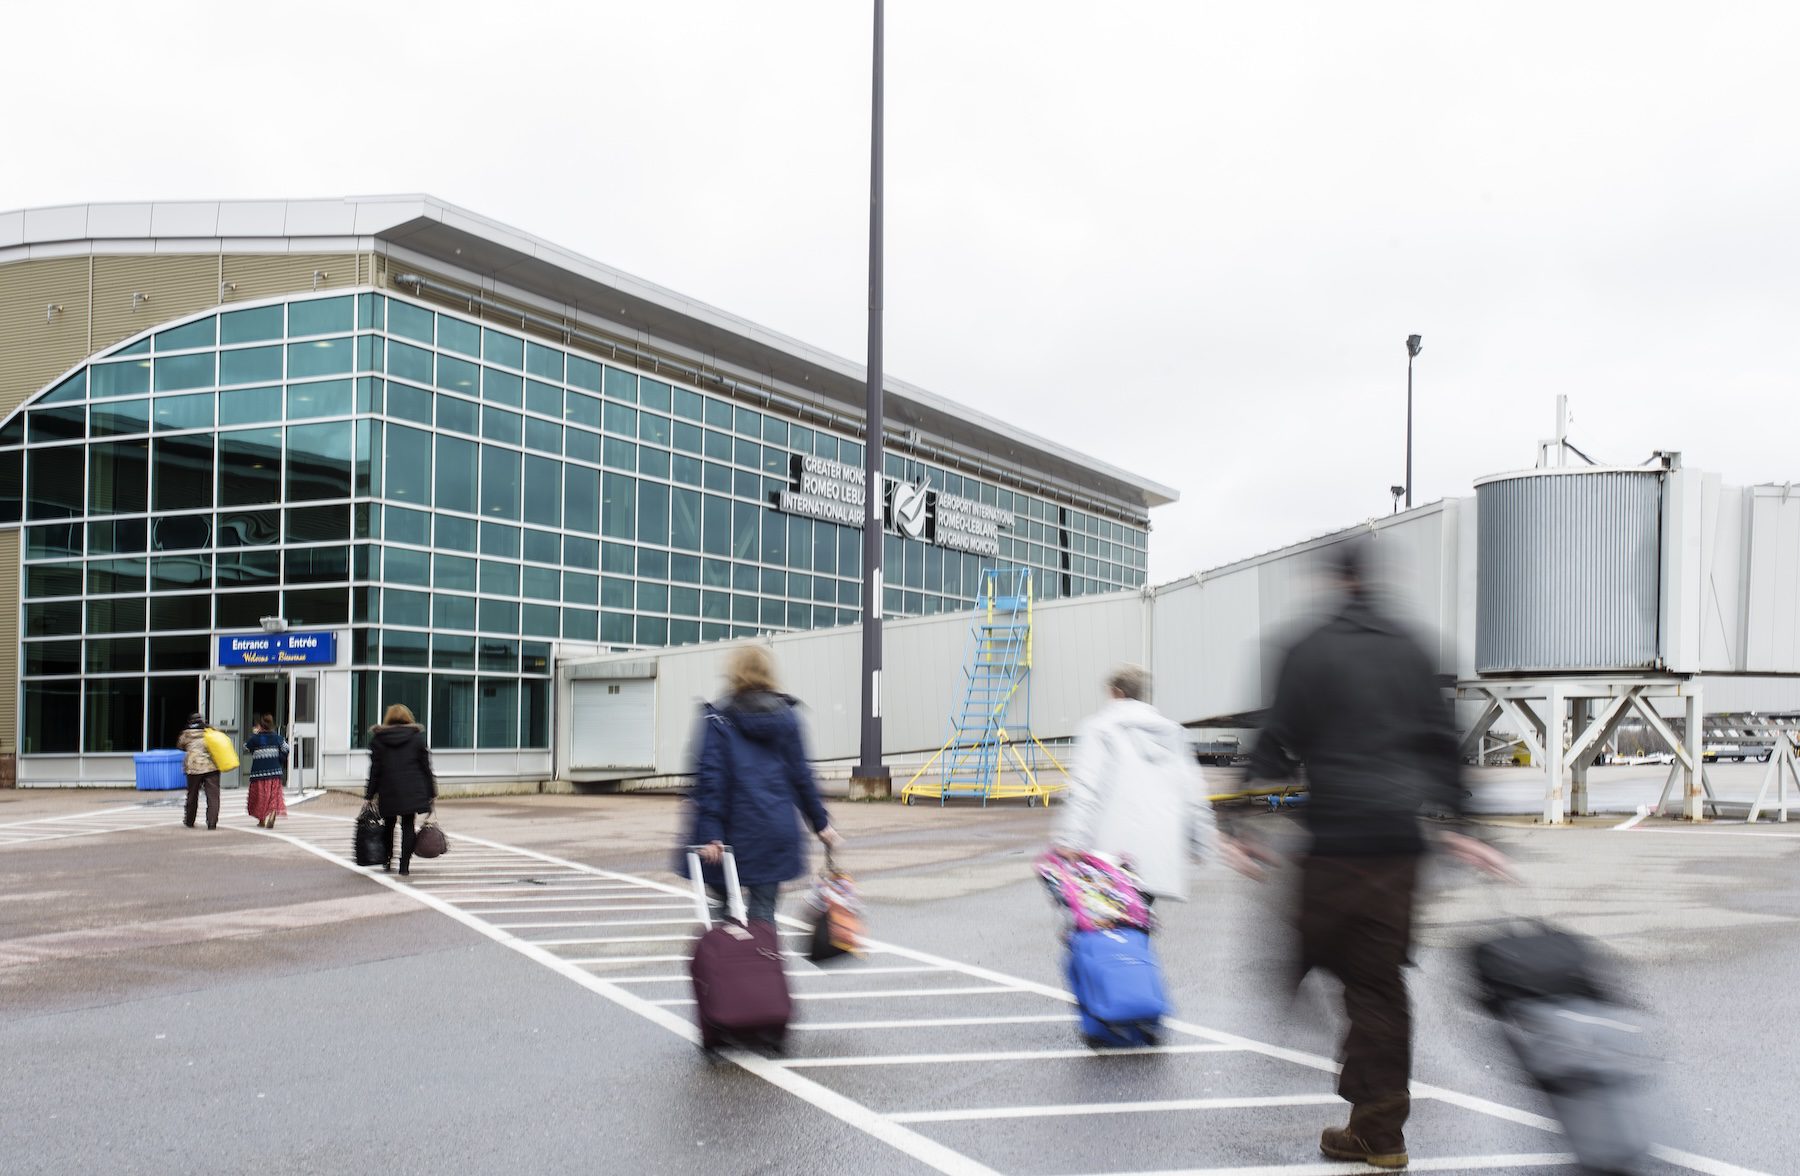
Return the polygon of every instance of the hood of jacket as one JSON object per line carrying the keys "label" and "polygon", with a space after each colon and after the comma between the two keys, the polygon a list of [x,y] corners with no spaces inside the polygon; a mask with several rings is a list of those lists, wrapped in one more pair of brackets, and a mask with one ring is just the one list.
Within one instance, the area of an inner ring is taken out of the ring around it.
{"label": "hood of jacket", "polygon": [[1174,724],[1149,703],[1135,699],[1111,699],[1096,717],[1107,726],[1122,730],[1135,730],[1150,734],[1166,733]]}
{"label": "hood of jacket", "polygon": [[423,736],[423,728],[417,724],[399,724],[391,726],[375,726],[371,734],[371,744],[380,743],[390,748],[397,748]]}
{"label": "hood of jacket", "polygon": [[753,691],[731,696],[719,709],[752,741],[760,743],[773,743],[791,735],[795,727],[794,708],[798,706],[798,701],[790,696],[760,691]]}

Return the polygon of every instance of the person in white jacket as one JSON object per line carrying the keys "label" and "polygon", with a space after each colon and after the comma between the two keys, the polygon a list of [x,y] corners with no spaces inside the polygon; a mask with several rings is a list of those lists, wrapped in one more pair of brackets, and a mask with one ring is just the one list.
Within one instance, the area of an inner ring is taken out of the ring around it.
{"label": "person in white jacket", "polygon": [[1108,679],[1109,701],[1077,728],[1067,796],[1054,829],[1052,849],[1068,858],[1094,852],[1129,862],[1148,897],[1187,900],[1190,858],[1217,859],[1248,875],[1256,872],[1251,858],[1218,832],[1206,786],[1186,731],[1149,704],[1150,676],[1142,667],[1127,665],[1114,670]]}

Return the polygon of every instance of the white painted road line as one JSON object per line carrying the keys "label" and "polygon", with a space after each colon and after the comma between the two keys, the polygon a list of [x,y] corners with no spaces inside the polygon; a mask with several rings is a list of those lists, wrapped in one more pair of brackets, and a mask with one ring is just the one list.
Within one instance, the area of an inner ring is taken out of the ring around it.
{"label": "white painted road line", "polygon": [[[898,966],[894,967],[866,967],[840,971],[826,971],[813,966],[803,970],[789,970],[784,973],[789,979],[802,979],[817,977],[839,978],[849,976],[933,973],[945,971],[939,968],[916,966]],[[659,975],[639,976],[609,976],[608,980],[615,984],[688,982],[692,978],[687,974],[668,973]],[[690,957],[682,956],[670,956],[668,960],[685,962]]]}
{"label": "white painted road line", "polygon": [[466,896],[480,894],[508,896],[508,900],[522,896],[554,893],[596,898],[619,888],[607,886],[580,886],[564,884],[541,884],[523,881],[504,885],[492,885],[485,883],[466,884],[472,888],[462,889],[463,884],[439,885],[423,880],[412,887],[420,891],[439,893],[446,897],[462,901]]}
{"label": "white painted road line", "polygon": [[1236,1048],[1212,1043],[1194,1043],[1122,1048],[1056,1048],[983,1051],[956,1053],[878,1055],[783,1059],[782,1064],[791,1069],[836,1068],[906,1065],[937,1065],[1068,1059],[1117,1056],[1178,1055],[1236,1052]]}
{"label": "white painted road line", "polygon": [[[1237,1167],[1201,1168],[1099,1174],[1095,1176],[1347,1176],[1351,1174],[1376,1173],[1380,1170],[1359,1163],[1322,1161],[1302,1164]],[[1577,1162],[1573,1154],[1527,1153],[1511,1155],[1487,1155],[1456,1157],[1411,1158],[1407,1171],[1459,1172],[1511,1168],[1571,1166]]]}
{"label": "white painted road line", "polygon": [[[596,944],[673,941],[692,942],[695,937],[691,935],[654,935],[638,937],[590,937],[535,940],[522,940],[536,946],[547,947],[578,946]],[[781,931],[780,935],[788,937],[810,937],[809,933],[794,931]]]}
{"label": "white painted road line", "polygon": [[[1021,990],[1014,988],[980,986],[906,990],[808,992],[794,992],[790,995],[795,1000],[891,999],[910,997],[931,997],[1006,994],[1016,994]],[[694,1001],[690,999],[665,999],[650,1002],[660,1006],[694,1005]]]}
{"label": "white painted road line", "polygon": [[[908,963],[899,967],[860,967],[838,971],[827,971],[821,967],[809,967],[803,971],[791,971],[786,973],[790,980],[805,980],[811,976],[825,976],[831,980],[840,980],[846,976],[894,976],[898,974],[917,974],[921,972],[941,972],[950,970],[942,967],[921,967]],[[665,976],[606,976],[613,983],[673,983],[677,982],[688,983],[692,976],[671,972]],[[670,956],[671,960],[688,960],[688,956]]]}
{"label": "white painted road line", "polygon": [[[679,918],[604,921],[600,920],[563,921],[514,923],[495,923],[494,925],[506,930],[574,928],[581,927],[617,927],[697,925],[699,920],[693,917]],[[483,917],[494,912],[482,912]]]}
{"label": "white painted road line", "polygon": [[[873,1110],[803,1076],[786,1071],[771,1060],[739,1049],[721,1050],[721,1056],[784,1091],[946,1176],[1001,1176],[993,1169],[944,1145],[890,1121]],[[405,885],[388,875],[366,874],[373,882],[409,895],[478,933],[535,961],[617,1005],[663,1027],[684,1040],[698,1044],[698,1030],[686,1020],[646,1002],[629,991],[609,983],[566,960],[490,925],[436,896]],[[292,836],[273,831],[260,831],[258,835],[280,839],[346,868],[355,868],[345,859]]]}
{"label": "white painted road line", "polygon": [[[666,954],[668,955],[614,956],[604,956],[581,959],[566,959],[569,963],[586,966],[621,964],[674,963],[688,963],[691,959],[691,955],[683,954]],[[790,950],[782,952],[784,956],[799,958],[804,954]],[[605,978],[610,982],[619,982],[609,975]],[[684,975],[681,979],[690,979]]]}
{"label": "white painted road line", "polygon": [[823,1023],[817,1022],[797,1022],[790,1025],[790,1031],[820,1032],[825,1031],[857,1031],[881,1029],[900,1029],[1045,1023],[1073,1023],[1077,1018],[1072,1014],[1028,1014],[1016,1015],[851,1021]]}
{"label": "white painted road line", "polygon": [[887,1117],[896,1123],[983,1121],[999,1119],[1042,1118],[1101,1115],[1155,1113],[1177,1111],[1330,1105],[1343,1106],[1343,1100],[1333,1093],[1302,1093],[1290,1095],[1163,1100],[1135,1102],[1096,1103],[975,1108],[890,1113]]}
{"label": "white painted road line", "polygon": [[502,908],[485,907],[476,912],[483,917],[519,915],[554,915],[584,913],[601,913],[624,914],[673,910],[692,910],[693,903],[667,903],[654,905],[624,906],[575,906],[571,907],[533,906]]}
{"label": "white painted road line", "polygon": [[[667,895],[652,892],[640,895],[616,893],[596,894],[591,892],[546,894],[535,893],[539,888],[520,886],[499,897],[457,895],[458,904],[470,905],[528,902],[548,910],[556,909],[554,904],[585,903],[593,902],[646,904],[654,900],[664,907],[682,907],[693,909],[693,901],[670,902]],[[619,909],[652,909],[651,907],[634,905]]]}

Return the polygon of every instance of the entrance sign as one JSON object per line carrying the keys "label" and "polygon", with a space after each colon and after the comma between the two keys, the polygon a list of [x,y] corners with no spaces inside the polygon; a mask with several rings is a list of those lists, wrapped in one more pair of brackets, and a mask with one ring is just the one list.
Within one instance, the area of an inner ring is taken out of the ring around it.
{"label": "entrance sign", "polygon": [[218,640],[218,664],[222,667],[242,666],[269,667],[300,665],[332,665],[336,663],[337,634],[333,632],[293,632],[289,633],[220,636]]}

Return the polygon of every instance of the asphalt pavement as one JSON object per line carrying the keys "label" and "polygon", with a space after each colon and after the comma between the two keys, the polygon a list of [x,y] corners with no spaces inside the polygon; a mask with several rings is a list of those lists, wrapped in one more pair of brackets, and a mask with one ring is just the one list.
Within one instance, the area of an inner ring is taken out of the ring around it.
{"label": "asphalt pavement", "polygon": [[[1322,982],[1288,997],[1285,882],[1206,872],[1191,903],[1167,908],[1159,941],[1178,1017],[1160,1053],[1097,1057],[1079,1046],[1061,990],[1055,916],[1028,870],[1054,809],[838,806],[880,949],[837,969],[790,963],[800,1014],[788,1055],[706,1063],[693,1043],[683,957],[694,928],[680,880],[668,872],[679,803],[667,797],[549,797],[444,803],[453,852],[402,881],[348,865],[350,800],[334,796],[302,806],[270,836],[234,814],[218,832],[181,829],[176,812],[134,794],[0,793],[0,1146],[6,1172],[712,1172],[1335,1173],[1362,1169],[1320,1162],[1317,1129],[1342,1118],[1329,1071],[1339,1020]],[[1629,994],[1650,1013],[1662,1065],[1650,1101],[1665,1154],[1649,1171],[1796,1171],[1778,1107],[1800,1094],[1789,997],[1800,971],[1800,895],[1793,886],[1800,827],[1644,823],[1622,832],[1616,820],[1559,830],[1501,822],[1485,831],[1515,855],[1529,886],[1507,889],[1434,870],[1414,979],[1420,1100],[1408,1133],[1417,1170],[1566,1172],[1565,1147],[1467,994],[1466,946],[1509,916],[1544,914],[1605,940]],[[1295,843],[1293,818],[1244,808],[1228,819],[1275,844]]]}

